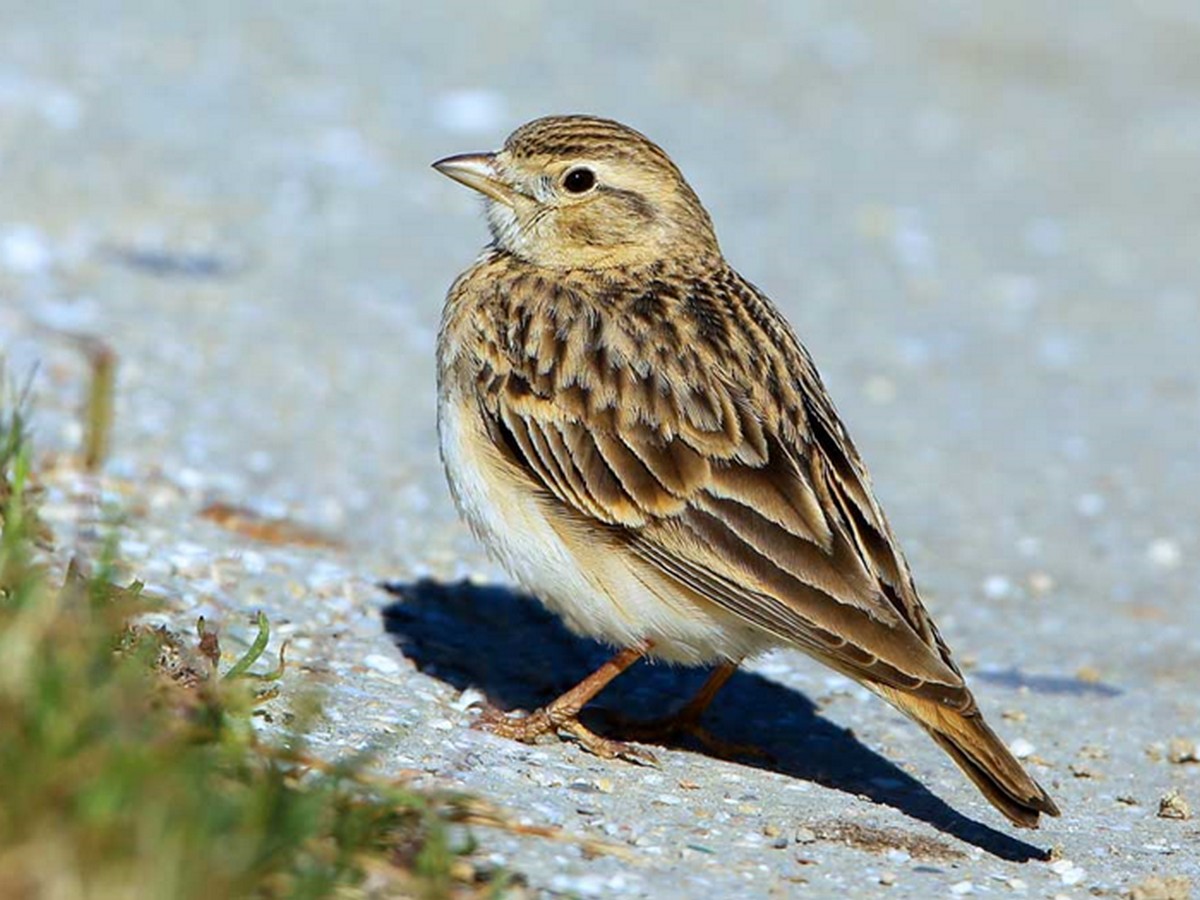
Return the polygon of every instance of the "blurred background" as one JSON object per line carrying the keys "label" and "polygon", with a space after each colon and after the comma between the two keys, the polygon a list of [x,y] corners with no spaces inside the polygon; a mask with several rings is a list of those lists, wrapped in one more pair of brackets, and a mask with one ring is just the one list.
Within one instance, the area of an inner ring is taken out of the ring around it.
{"label": "blurred background", "polygon": [[1200,6],[1189,0],[973,3],[817,0],[733,3],[119,2],[0,2],[0,344],[17,373],[39,359],[37,437],[41,448],[76,449],[82,364],[61,333],[97,335],[118,353],[117,432],[106,471],[157,516],[156,536],[196,542],[194,511],[217,499],[296,519],[345,541],[347,568],[393,578],[483,576],[503,581],[457,521],[440,473],[434,427],[434,344],[443,292],[487,240],[476,197],[428,168],[439,156],[498,147],[514,127],[543,113],[590,112],[626,121],[659,142],[677,161],[712,213],[727,257],[778,302],[812,352],[861,450],[944,632],[982,666],[1089,674],[1140,698],[1121,714],[1096,712],[1112,736],[1144,714],[1196,721],[1196,701],[1178,697],[1200,663],[1200,525],[1200,284]]}

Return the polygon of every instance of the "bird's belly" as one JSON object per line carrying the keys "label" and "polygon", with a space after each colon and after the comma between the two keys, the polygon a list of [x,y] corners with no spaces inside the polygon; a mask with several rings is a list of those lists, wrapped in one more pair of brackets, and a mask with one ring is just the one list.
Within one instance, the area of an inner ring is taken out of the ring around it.
{"label": "bird's belly", "polygon": [[[633,560],[606,545],[598,525],[594,534],[585,533],[564,514],[552,523],[552,504],[515,480],[513,467],[495,451],[470,407],[449,396],[439,402],[439,434],[443,460],[457,507],[476,535],[516,581],[560,617],[571,631],[624,648],[648,639],[654,644],[651,656],[692,666],[753,655],[773,642],[757,629],[704,609],[680,594],[665,590],[662,579],[646,579]],[[647,582],[659,582],[653,590]]]}

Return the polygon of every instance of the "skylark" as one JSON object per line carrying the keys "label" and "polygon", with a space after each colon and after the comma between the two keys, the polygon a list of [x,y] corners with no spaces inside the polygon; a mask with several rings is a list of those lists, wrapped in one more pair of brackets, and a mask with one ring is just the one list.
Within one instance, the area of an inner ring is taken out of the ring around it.
{"label": "skylark", "polygon": [[637,751],[587,731],[576,715],[607,683],[642,657],[716,667],[707,684],[673,721],[690,726],[742,660],[775,646],[796,646],[878,694],[921,724],[993,804],[1016,825],[1036,828],[1040,813],[1059,815],[1056,806],[989,727],[923,604],[867,474],[806,350],[768,298],[731,268],[722,256],[709,215],[668,154],[637,131],[613,121],[582,116],[540,118],[517,129],[498,152],[452,156],[433,164],[440,172],[484,194],[492,243],[449,290],[438,341],[439,435],[449,483],[462,516],[509,572],[576,631],[621,649],[605,666],[544,708],[524,718],[488,711],[482,724],[498,734],[527,741],[549,732],[567,732],[606,757]]}

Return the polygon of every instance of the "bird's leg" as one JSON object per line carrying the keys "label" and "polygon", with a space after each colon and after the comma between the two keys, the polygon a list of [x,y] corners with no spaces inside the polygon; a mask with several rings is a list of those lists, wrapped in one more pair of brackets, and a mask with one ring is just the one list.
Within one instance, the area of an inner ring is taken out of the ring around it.
{"label": "bird's leg", "polygon": [[579,722],[578,716],[583,707],[615,678],[644,656],[652,647],[651,641],[644,641],[635,646],[622,650],[575,686],[545,706],[524,717],[511,716],[492,707],[486,708],[474,727],[508,738],[531,743],[544,734],[563,733],[571,736],[589,751],[603,758],[621,758],[642,764],[657,765],[657,759],[648,751],[594,734]]}
{"label": "bird's leg", "polygon": [[625,735],[633,739],[659,743],[669,741],[685,735],[693,738],[712,754],[722,758],[732,758],[740,756],[770,756],[759,747],[728,742],[714,735],[700,724],[701,717],[716,696],[736,671],[739,663],[728,661],[720,664],[714,669],[701,687],[685,705],[674,713],[648,721],[637,721],[619,718],[616,727]]}
{"label": "bird's leg", "polygon": [[638,721],[621,717],[617,720],[622,731],[640,739],[662,741],[678,736],[682,732],[689,733],[699,728],[699,720],[718,693],[736,671],[738,664],[734,662],[724,662],[715,667],[701,687],[684,706],[672,713],[655,719]]}

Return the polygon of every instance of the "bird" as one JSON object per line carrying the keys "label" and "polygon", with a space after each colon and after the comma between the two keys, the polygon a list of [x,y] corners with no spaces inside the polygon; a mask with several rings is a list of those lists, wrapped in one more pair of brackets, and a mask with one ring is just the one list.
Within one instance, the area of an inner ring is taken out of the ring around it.
{"label": "bird", "polygon": [[696,728],[705,708],[742,662],[771,648],[798,648],[878,695],[920,724],[994,806],[1016,826],[1037,828],[1040,814],[1059,815],[1058,807],[989,726],[921,598],[867,471],[805,347],[772,301],[725,261],[709,213],[668,154],[637,129],[588,114],[537,118],[517,128],[496,152],[457,154],[432,163],[437,171],[481,194],[491,238],[478,260],[454,281],[446,296],[437,342],[437,416],[441,458],[459,514],[508,573],[575,632],[612,646],[616,654],[575,687],[527,716],[485,709],[480,727],[528,743],[550,734],[571,737],[602,757],[645,758],[633,745],[595,734],[579,722],[580,711],[612,680],[642,658],[713,669],[702,689],[659,732]]}

